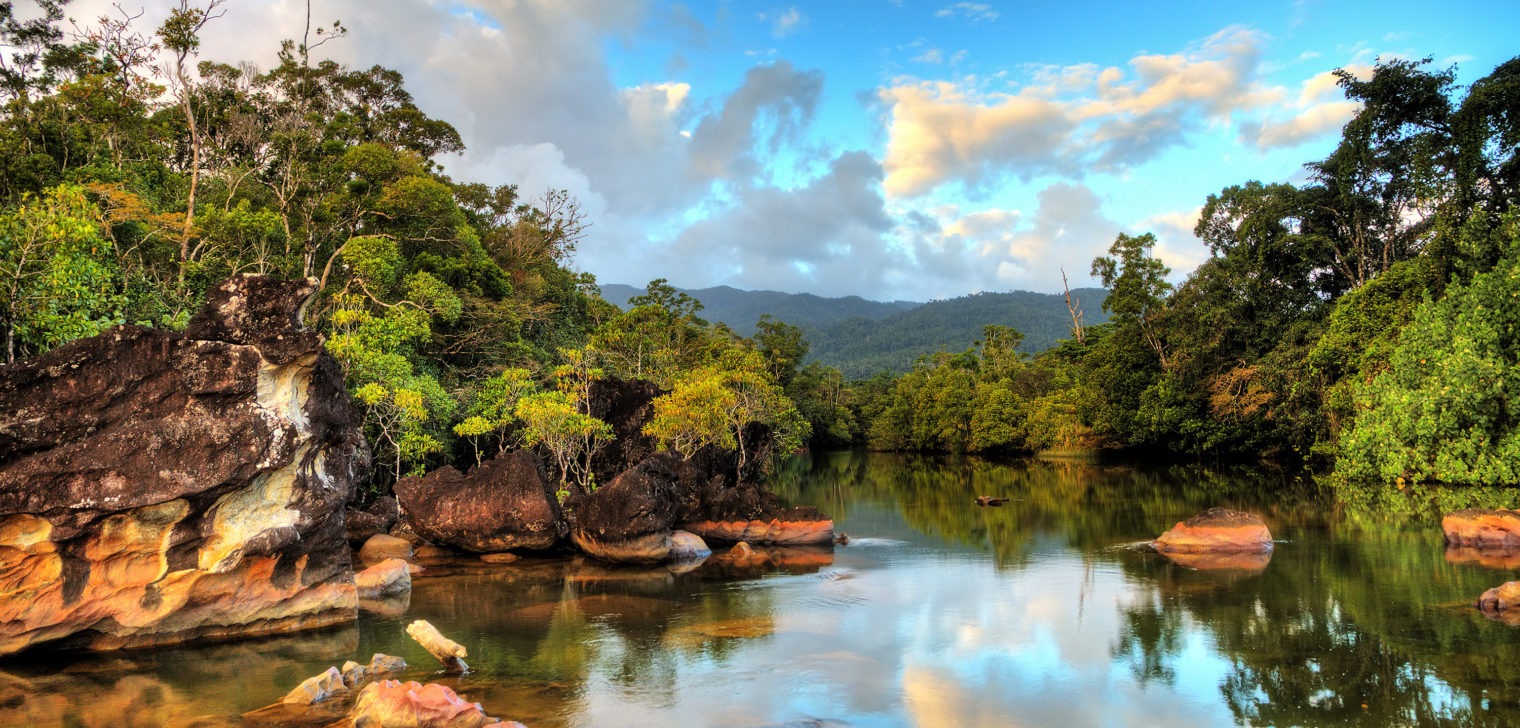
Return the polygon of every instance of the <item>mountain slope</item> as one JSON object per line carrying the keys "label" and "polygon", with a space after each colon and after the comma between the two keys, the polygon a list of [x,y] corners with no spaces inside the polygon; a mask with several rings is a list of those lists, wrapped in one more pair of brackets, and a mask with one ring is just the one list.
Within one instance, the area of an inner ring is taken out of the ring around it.
{"label": "mountain slope", "polygon": [[[1070,335],[1070,316],[1062,295],[1020,291],[976,294],[924,304],[902,301],[883,303],[854,297],[825,298],[809,294],[791,294],[768,291],[743,291],[726,286],[682,291],[704,303],[701,315],[711,322],[723,322],[742,335],[750,336],[761,313],[800,328],[810,345],[809,360],[837,367],[850,379],[866,378],[884,371],[896,374],[908,371],[919,356],[941,350],[959,352],[981,339],[983,327],[989,324],[1012,326],[1026,336],[1019,350],[1031,353],[1043,351]],[[1080,304],[1086,325],[1095,325],[1107,320],[1101,306],[1108,292],[1090,288],[1071,291]],[[643,294],[643,289],[619,284],[602,285],[603,298],[626,309],[628,298]]]}
{"label": "mountain slope", "polygon": [[[871,301],[859,297],[825,298],[810,294],[795,294],[770,291],[745,291],[726,286],[703,289],[678,289],[701,302],[704,309],[698,314],[710,322],[723,322],[742,336],[752,335],[761,314],[770,314],[773,318],[801,328],[806,332],[817,331],[852,318],[879,320],[924,305],[917,302],[900,301],[888,302]],[[628,298],[645,294],[644,288],[620,284],[602,284],[603,299],[626,310]]]}
{"label": "mountain slope", "polygon": [[[1004,293],[983,293],[930,303],[879,321],[849,320],[810,334],[811,358],[838,368],[849,378],[865,378],[884,371],[896,374],[910,370],[917,356],[938,351],[960,352],[981,339],[985,324],[1012,326],[1026,336],[1019,349],[1033,354],[1054,346],[1059,340],[1070,337],[1070,314],[1061,295],[1016,291]],[[1100,308],[1107,292],[1101,289],[1078,289],[1071,293],[1079,300],[1085,325],[1101,324],[1107,317]]]}

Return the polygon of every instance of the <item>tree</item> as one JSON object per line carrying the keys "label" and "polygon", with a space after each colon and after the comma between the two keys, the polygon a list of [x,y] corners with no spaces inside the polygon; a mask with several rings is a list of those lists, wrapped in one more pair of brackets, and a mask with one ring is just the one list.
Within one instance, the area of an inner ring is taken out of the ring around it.
{"label": "tree", "polygon": [[573,484],[582,496],[595,489],[591,461],[598,452],[615,438],[611,425],[599,419],[583,414],[574,399],[562,391],[550,391],[527,395],[518,400],[515,410],[516,418],[523,424],[522,436],[524,443],[530,446],[540,446],[549,453],[559,474],[561,487]]}
{"label": "tree", "polygon": [[763,314],[756,325],[756,332],[752,337],[757,349],[766,360],[772,378],[784,388],[789,386],[807,355],[810,346],[803,337],[801,329],[774,319],[768,314]]}
{"label": "tree", "polygon": [[0,213],[0,325],[4,329],[5,363],[15,362],[19,350],[22,355],[39,354],[67,340],[94,335],[112,325],[122,323],[120,283],[107,242],[101,238],[99,211],[90,203],[81,187],[64,185],[48,190],[39,198],[25,197],[18,208]]}
{"label": "tree", "polygon": [[1319,219],[1324,241],[1332,251],[1335,270],[1357,288],[1394,264],[1419,253],[1428,240],[1438,202],[1448,197],[1454,164],[1451,126],[1453,70],[1431,72],[1423,69],[1429,58],[1418,61],[1397,60],[1380,61],[1367,81],[1342,68],[1335,72],[1347,99],[1361,103],[1361,109],[1343,128],[1341,143],[1326,159],[1308,165],[1314,184],[1303,191]]}
{"label": "tree", "polygon": [[481,462],[479,438],[489,435],[496,436],[498,443],[498,453],[505,452],[509,441],[505,430],[518,422],[515,411],[518,400],[539,390],[529,370],[521,368],[508,368],[499,374],[484,381],[474,396],[466,412],[466,418],[453,428],[456,435],[470,438],[475,453],[477,466]]}
{"label": "tree", "polygon": [[1156,323],[1163,310],[1172,287],[1165,279],[1171,270],[1150,253],[1156,242],[1154,235],[1149,233],[1139,236],[1131,236],[1120,232],[1109,248],[1109,256],[1096,258],[1092,263],[1091,274],[1099,277],[1102,283],[1110,292],[1103,305],[1104,310],[1112,313],[1114,322],[1119,326],[1135,326],[1164,368],[1168,361],[1166,348],[1159,334]]}
{"label": "tree", "polygon": [[[226,0],[209,0],[205,8],[192,7],[187,0],[179,0],[179,6],[173,9],[157,32],[171,58],[171,65],[166,71],[180,105],[189,133],[190,159],[188,164],[189,176],[185,218],[180,243],[180,261],[182,266],[188,264],[191,256],[190,243],[194,226],[195,208],[202,161],[202,139],[192,100],[194,90],[187,66],[188,59],[198,51],[200,44],[199,34],[208,22],[225,14],[225,10],[219,10]],[[183,267],[180,282],[184,282]]]}
{"label": "tree", "polygon": [[1511,243],[1505,260],[1493,270],[1475,275],[1470,283],[1450,286],[1443,298],[1422,303],[1394,350],[1390,367],[1357,393],[1362,406],[1353,425],[1342,433],[1336,473],[1351,480],[1431,482],[1468,485],[1512,485],[1520,480],[1520,322],[1520,235],[1511,227]]}
{"label": "tree", "polygon": [[737,451],[739,473],[744,473],[751,454],[746,435],[751,425],[760,424],[769,428],[776,453],[789,453],[799,448],[809,435],[808,425],[780,387],[770,378],[764,359],[752,350],[730,349],[715,362],[683,374],[669,394],[655,399],[653,416],[644,431],[665,446],[674,449],[688,458],[704,445],[714,444]]}

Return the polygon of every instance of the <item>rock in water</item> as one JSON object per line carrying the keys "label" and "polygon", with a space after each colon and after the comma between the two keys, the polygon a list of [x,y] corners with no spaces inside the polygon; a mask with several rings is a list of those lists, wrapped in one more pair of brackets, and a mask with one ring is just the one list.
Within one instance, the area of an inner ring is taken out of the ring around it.
{"label": "rock in water", "polygon": [[482,728],[495,725],[520,725],[515,723],[501,723],[498,719],[487,716],[479,703],[470,703],[446,686],[434,683],[424,684],[386,680],[368,685],[360,693],[348,717],[349,723],[357,728]]}
{"label": "rock in water", "polygon": [[316,290],[315,283],[249,276],[230,279],[213,291],[184,334],[120,325],[97,337],[71,342],[42,357],[0,368],[0,655],[59,638],[99,649],[278,633],[353,621],[357,603],[342,510],[355,484],[368,474],[369,452],[337,364],[323,351],[319,335],[300,326],[300,313]]}
{"label": "rock in water", "polygon": [[529,451],[519,450],[493,459],[464,474],[447,465],[420,477],[405,477],[395,485],[398,501],[413,529],[426,540],[476,553],[488,553],[519,549],[542,550],[551,548],[564,536],[566,529],[558,502],[539,470],[537,459]]}
{"label": "rock in water", "polygon": [[582,551],[596,558],[616,563],[659,563],[670,559],[673,520],[676,512],[675,490],[678,476],[672,466],[678,462],[666,458],[652,457],[619,475],[610,483],[583,497],[570,501],[573,541]]}
{"label": "rock in water", "polygon": [[1273,550],[1273,539],[1263,520],[1258,515],[1216,506],[1177,524],[1153,542],[1154,549],[1164,553],[1247,552],[1264,552]]}
{"label": "rock in water", "polygon": [[1446,542],[1449,546],[1472,547],[1491,549],[1520,549],[1520,512],[1507,509],[1463,509],[1445,515],[1441,521]]}

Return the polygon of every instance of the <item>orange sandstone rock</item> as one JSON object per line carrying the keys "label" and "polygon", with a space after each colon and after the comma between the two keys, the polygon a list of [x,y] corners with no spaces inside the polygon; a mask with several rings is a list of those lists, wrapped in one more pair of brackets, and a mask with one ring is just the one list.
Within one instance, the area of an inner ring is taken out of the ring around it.
{"label": "orange sandstone rock", "polygon": [[834,543],[833,520],[805,521],[785,521],[773,519],[769,520],[698,521],[685,524],[684,528],[708,541],[756,543],[766,545],[821,545]]}
{"label": "orange sandstone rock", "polygon": [[447,686],[431,683],[425,685],[412,681],[385,680],[368,685],[361,691],[349,717],[351,724],[357,728],[479,728],[502,722],[487,716],[480,704],[467,702]]}
{"label": "orange sandstone rock", "polygon": [[1447,545],[1492,548],[1520,549],[1520,511],[1505,509],[1462,509],[1443,516],[1442,525]]}
{"label": "orange sandstone rock", "polygon": [[1252,552],[1267,552],[1273,550],[1273,538],[1262,520],[1258,515],[1216,506],[1179,523],[1152,542],[1153,548],[1163,553]]}

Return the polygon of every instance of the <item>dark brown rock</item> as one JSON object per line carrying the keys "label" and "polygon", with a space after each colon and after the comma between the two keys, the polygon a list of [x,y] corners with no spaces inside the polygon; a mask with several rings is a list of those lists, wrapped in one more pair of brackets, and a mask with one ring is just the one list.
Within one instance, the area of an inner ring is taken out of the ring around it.
{"label": "dark brown rock", "polygon": [[609,483],[618,475],[655,454],[658,444],[653,438],[643,433],[643,428],[653,417],[653,400],[662,393],[653,383],[642,380],[624,381],[614,377],[593,382],[589,397],[589,414],[608,423],[614,431],[615,439],[598,454],[593,469],[598,482]]}
{"label": "dark brown rock", "polygon": [[565,534],[565,524],[558,501],[545,481],[537,459],[530,452],[518,450],[495,458],[465,474],[447,465],[422,477],[404,478],[394,486],[398,500],[412,529],[425,540],[476,553],[488,553],[519,549],[542,550],[554,547]]}
{"label": "dark brown rock", "polygon": [[300,328],[294,317],[316,287],[310,282],[244,276],[222,284],[186,335],[125,325],[60,347],[42,357],[0,368],[0,654],[79,633],[73,641],[97,648],[148,645],[279,632],[351,621],[357,613],[342,510],[355,484],[368,474],[369,452],[336,363],[323,351],[318,335]]}
{"label": "dark brown rock", "polygon": [[609,561],[632,563],[653,563],[666,560],[669,556],[672,527],[676,512],[676,485],[679,478],[680,459],[656,455],[618,476],[610,483],[585,496],[574,498],[568,505],[571,512],[571,534],[576,545],[588,554]]}

